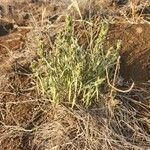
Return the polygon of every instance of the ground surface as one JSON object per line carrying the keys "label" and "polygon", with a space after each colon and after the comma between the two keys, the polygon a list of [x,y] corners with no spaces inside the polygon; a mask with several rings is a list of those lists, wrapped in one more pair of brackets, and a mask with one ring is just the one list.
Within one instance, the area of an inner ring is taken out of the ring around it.
{"label": "ground surface", "polygon": [[134,25],[123,24],[119,25],[112,25],[110,29],[110,41],[118,40],[122,40],[122,47],[120,51],[121,57],[122,57],[121,64],[121,74],[122,74],[124,78],[138,82],[145,81],[145,82],[149,80],[150,78],[150,41],[149,43],[150,37],[147,35],[150,35],[150,30],[149,32],[150,27],[149,24],[140,24]]}
{"label": "ground surface", "polygon": [[[46,106],[41,102],[37,101],[36,93],[30,88],[35,84],[31,82],[30,77],[31,71],[27,68],[28,64],[27,60],[32,59],[32,55],[28,48],[26,44],[28,40],[26,40],[32,29],[29,25],[32,24],[33,26],[33,18],[29,17],[29,12],[33,7],[34,9],[33,13],[36,12],[34,15],[35,19],[40,20],[39,17],[42,17],[38,14],[42,9],[40,1],[38,4],[31,3],[26,8],[25,3],[16,3],[16,13],[18,9],[21,14],[20,19],[18,15],[14,15],[10,13],[0,19],[0,25],[0,150],[28,150],[33,149],[37,150],[43,149],[37,146],[40,140],[39,134],[33,141],[34,132],[30,132],[35,125],[39,125],[42,121],[44,125],[44,123],[51,115],[40,110]],[[116,43],[117,39],[122,40],[122,45],[120,50],[121,60],[121,66],[120,73],[123,80],[130,82],[128,83],[135,82],[138,89],[142,88],[141,96],[145,105],[149,108],[150,106],[150,62],[150,24],[145,22],[146,23],[132,24],[127,23],[117,24],[111,24],[108,33],[109,45]],[[55,21],[55,16],[62,8],[56,5],[49,5],[50,8],[46,15],[48,14],[52,22]],[[21,132],[24,128],[27,132],[25,131]],[[149,114],[147,114],[147,115],[149,119]],[[17,130],[19,132],[14,132]],[[33,143],[30,143],[31,140]],[[18,127],[16,130],[16,126]]]}

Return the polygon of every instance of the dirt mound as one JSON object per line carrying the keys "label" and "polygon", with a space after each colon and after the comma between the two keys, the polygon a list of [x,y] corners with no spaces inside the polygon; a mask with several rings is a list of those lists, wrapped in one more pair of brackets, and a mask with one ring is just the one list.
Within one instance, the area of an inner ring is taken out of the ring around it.
{"label": "dirt mound", "polygon": [[116,40],[121,40],[122,42],[122,46],[120,51],[121,59],[121,73],[122,77],[129,81],[130,80],[132,80],[136,82],[142,82],[150,80],[150,35],[150,25],[148,24],[117,24],[110,26],[109,35],[109,39],[110,43],[113,43],[118,41]]}

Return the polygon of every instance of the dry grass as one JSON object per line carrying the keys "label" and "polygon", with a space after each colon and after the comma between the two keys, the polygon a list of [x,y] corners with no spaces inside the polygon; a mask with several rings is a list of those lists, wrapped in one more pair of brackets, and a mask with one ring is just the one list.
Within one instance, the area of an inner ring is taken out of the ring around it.
{"label": "dry grass", "polygon": [[96,108],[98,109],[92,109],[88,111],[81,108],[77,110],[70,110],[63,106],[58,106],[54,111],[54,119],[53,119],[46,123],[41,125],[35,133],[33,143],[37,146],[36,149],[42,148],[45,149],[64,149],[68,150],[72,149],[76,150],[81,149],[97,150],[101,149],[101,150],[105,149],[109,150],[110,149],[123,149],[121,150],[134,149],[136,150],[141,149],[147,149],[149,146],[149,137],[142,124],[148,125],[149,121],[145,119],[139,118],[139,119],[134,116],[135,112],[131,110],[130,106],[126,106],[119,104],[114,107],[113,116],[109,116],[107,112],[107,106],[102,109]]}

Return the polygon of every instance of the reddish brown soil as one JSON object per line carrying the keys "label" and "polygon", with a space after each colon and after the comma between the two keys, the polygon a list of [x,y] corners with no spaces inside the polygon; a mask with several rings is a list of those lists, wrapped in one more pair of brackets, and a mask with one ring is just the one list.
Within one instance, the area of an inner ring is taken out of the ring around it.
{"label": "reddish brown soil", "polygon": [[120,51],[121,59],[121,75],[127,80],[132,80],[136,82],[145,82],[149,80],[150,80],[150,35],[150,25],[148,24],[136,24],[132,25],[126,24],[120,24],[118,25],[112,25],[110,26],[109,37],[109,41],[117,42],[117,40],[121,40],[122,42],[122,47]]}

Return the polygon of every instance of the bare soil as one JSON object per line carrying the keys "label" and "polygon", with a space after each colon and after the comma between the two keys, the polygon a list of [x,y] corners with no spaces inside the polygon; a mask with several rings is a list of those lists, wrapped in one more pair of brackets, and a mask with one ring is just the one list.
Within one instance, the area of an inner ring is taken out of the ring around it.
{"label": "bare soil", "polygon": [[[30,130],[37,125],[46,122],[47,118],[53,117],[43,111],[45,109],[43,102],[39,102],[34,89],[30,89],[33,85],[33,84],[30,78],[31,72],[28,67],[30,62],[22,61],[28,59],[28,53],[25,52],[27,48],[26,43],[27,36],[30,32],[31,29],[25,28],[16,28],[14,27],[16,24],[20,26],[26,26],[30,24],[32,19],[30,18],[27,11],[29,7],[25,7],[25,3],[21,4],[18,3],[17,8],[23,14],[18,20],[18,17],[11,14],[7,15],[8,21],[0,21],[0,150],[30,150],[32,145],[33,140],[34,132]],[[109,29],[108,36],[109,45],[114,45],[118,40],[122,40],[122,45],[120,51],[121,59],[120,70],[120,74],[126,82],[135,82],[137,87],[140,86],[144,92],[141,92],[141,96],[144,100],[145,105],[150,106],[149,100],[150,92],[146,92],[150,89],[150,34],[150,24],[146,23],[140,24],[131,24],[126,23],[122,24],[111,24]],[[49,13],[53,16],[60,8],[53,5]],[[29,5],[31,10],[35,4],[34,10],[39,9],[40,3],[36,4],[32,3]],[[39,18],[38,13],[34,16]],[[18,125],[18,129],[14,128]],[[23,129],[28,130],[23,132]],[[16,20],[15,24],[13,21]],[[14,17],[12,21],[12,16]],[[52,19],[56,19],[49,17]],[[139,96],[137,99],[139,100]]]}
{"label": "bare soil", "polygon": [[124,79],[129,80],[136,82],[147,82],[150,78],[150,35],[150,25],[148,24],[136,24],[132,25],[128,24],[115,24],[110,26],[109,37],[109,41],[117,42],[117,40],[121,40],[122,42],[121,51],[120,49],[121,61],[121,68],[120,72]]}

